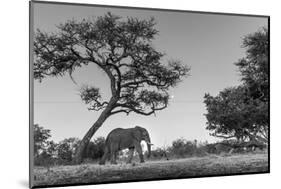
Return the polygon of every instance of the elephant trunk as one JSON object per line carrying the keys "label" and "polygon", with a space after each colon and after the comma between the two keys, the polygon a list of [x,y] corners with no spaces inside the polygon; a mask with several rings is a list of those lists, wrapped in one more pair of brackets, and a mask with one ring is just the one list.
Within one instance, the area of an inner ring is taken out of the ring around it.
{"label": "elephant trunk", "polygon": [[148,138],[146,140],[148,153],[147,157],[149,158],[151,154],[151,144],[152,146],[149,135]]}

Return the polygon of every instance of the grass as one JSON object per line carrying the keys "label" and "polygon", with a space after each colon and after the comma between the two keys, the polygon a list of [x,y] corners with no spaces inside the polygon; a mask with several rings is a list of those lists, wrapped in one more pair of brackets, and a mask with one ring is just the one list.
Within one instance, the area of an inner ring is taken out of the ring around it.
{"label": "grass", "polygon": [[113,165],[107,164],[103,166],[96,164],[87,164],[68,166],[60,166],[52,167],[50,172],[46,168],[34,167],[34,186],[70,184],[85,183],[95,183],[114,182],[138,180],[160,179],[204,176],[245,173],[249,173],[268,172],[268,157],[266,153],[250,154],[237,154],[229,156],[217,155],[211,155],[203,157],[196,157],[181,159],[152,161],[148,161],[142,164],[138,163],[129,164],[121,163],[117,165]]}

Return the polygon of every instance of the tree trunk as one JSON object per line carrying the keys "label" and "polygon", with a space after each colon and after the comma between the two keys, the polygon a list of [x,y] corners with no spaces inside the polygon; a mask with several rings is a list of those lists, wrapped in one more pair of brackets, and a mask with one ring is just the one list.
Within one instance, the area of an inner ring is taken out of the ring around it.
{"label": "tree trunk", "polygon": [[78,164],[82,163],[83,158],[82,157],[84,151],[90,141],[92,137],[96,132],[102,125],[106,119],[110,116],[110,113],[117,101],[117,99],[113,98],[112,97],[108,105],[104,111],[103,111],[98,119],[92,126],[88,131],[81,141],[79,145],[76,150],[74,158],[74,163]]}

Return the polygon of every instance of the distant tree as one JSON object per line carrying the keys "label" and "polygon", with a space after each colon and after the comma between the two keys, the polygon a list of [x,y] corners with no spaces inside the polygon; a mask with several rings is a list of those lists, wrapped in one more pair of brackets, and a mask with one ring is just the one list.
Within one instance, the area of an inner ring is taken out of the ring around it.
{"label": "distant tree", "polygon": [[60,160],[65,163],[68,163],[72,161],[75,151],[80,141],[79,139],[75,138],[71,137],[73,138],[69,138],[65,139],[58,143],[57,147],[56,147],[59,160]]}
{"label": "distant tree", "polygon": [[65,163],[73,161],[72,160],[72,152],[69,145],[66,143],[59,143],[59,144],[57,148],[58,154],[58,158],[61,162],[65,162]]}
{"label": "distant tree", "polygon": [[46,150],[46,153],[50,155],[50,157],[54,158],[55,157],[57,156],[57,148],[58,144],[53,141],[48,141],[48,146]]}
{"label": "distant tree", "polygon": [[85,103],[89,105],[88,109],[96,111],[103,110],[100,116],[84,136],[76,152],[75,160],[79,164],[82,160],[82,155],[87,145],[94,134],[102,125],[107,118],[118,113],[124,113],[128,115],[132,112],[143,115],[148,116],[167,107],[169,98],[168,91],[170,88],[176,86],[182,79],[182,77],[187,75],[190,69],[186,66],[182,65],[179,61],[171,61],[167,64],[163,63],[163,53],[156,51],[151,42],[158,33],[154,26],[156,25],[155,19],[143,20],[136,18],[131,18],[123,19],[108,12],[106,15],[98,17],[94,20],[86,20],[78,21],[72,20],[58,26],[58,33],[46,33],[39,30],[35,33],[34,48],[35,55],[34,62],[34,78],[40,81],[47,76],[53,77],[62,76],[68,73],[74,82],[72,74],[75,69],[91,64],[95,64],[99,68],[107,75],[110,81],[111,95],[110,100],[103,100],[99,89],[93,86],[85,86],[81,88],[81,98]]}
{"label": "distant tree", "polygon": [[51,136],[50,131],[49,129],[45,129],[41,126],[38,125],[40,124],[34,124],[33,130],[34,140],[34,156],[36,157],[41,153],[47,149],[49,144],[49,139]]}
{"label": "distant tree", "polygon": [[34,165],[38,166],[42,166],[47,167],[48,171],[53,161],[53,159],[51,155],[52,154],[46,153],[48,152],[44,151],[42,152],[37,156],[34,158]]}
{"label": "distant tree", "polygon": [[34,133],[33,131],[34,137],[34,164],[36,165],[43,166],[47,166],[47,167],[54,163],[55,158],[57,150],[57,148],[56,150],[57,145],[54,141],[50,140],[51,135],[51,131],[49,129],[45,129],[37,124],[34,124]]}
{"label": "distant tree", "polygon": [[204,100],[207,110],[206,119],[207,117],[207,129],[211,131],[211,135],[218,137],[225,138],[223,139],[235,138],[242,141],[249,140],[255,140],[267,143],[268,137],[269,118],[268,111],[269,96],[268,69],[268,33],[266,28],[263,29],[253,34],[247,35],[243,40],[243,47],[246,48],[246,57],[241,59],[236,64],[239,68],[242,78],[242,85],[235,87],[226,88],[216,96],[212,96],[209,94],[205,94]]}
{"label": "distant tree", "polygon": [[172,142],[172,145],[169,150],[174,154],[179,157],[191,156],[195,154],[196,150],[196,145],[195,143],[182,138],[178,139],[177,139]]}

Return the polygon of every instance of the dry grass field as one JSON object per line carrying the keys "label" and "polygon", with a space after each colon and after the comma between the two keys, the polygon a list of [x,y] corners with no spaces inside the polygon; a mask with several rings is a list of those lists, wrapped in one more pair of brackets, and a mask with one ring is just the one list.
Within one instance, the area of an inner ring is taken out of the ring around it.
{"label": "dry grass field", "polygon": [[181,159],[176,159],[167,161],[163,160],[159,161],[148,161],[142,164],[139,163],[127,164],[121,162],[117,165],[113,165],[107,164],[103,166],[96,164],[87,164],[68,166],[61,166],[53,167],[48,172],[46,168],[38,167],[34,167],[34,182],[35,186],[50,185],[72,184],[79,183],[93,183],[114,182],[138,180],[160,179],[203,176],[244,173],[268,172],[268,157],[267,153],[258,153],[256,154],[253,153],[249,154],[237,154],[229,156],[225,155],[211,155],[203,157],[196,157]]}

